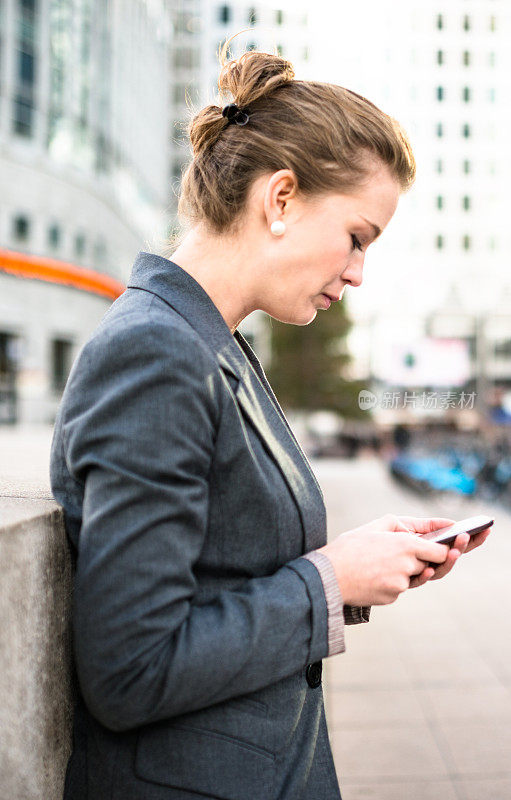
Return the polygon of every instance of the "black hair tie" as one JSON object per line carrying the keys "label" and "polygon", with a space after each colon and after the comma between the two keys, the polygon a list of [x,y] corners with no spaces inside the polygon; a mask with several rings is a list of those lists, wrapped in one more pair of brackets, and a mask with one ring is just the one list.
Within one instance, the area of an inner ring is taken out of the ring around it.
{"label": "black hair tie", "polygon": [[234,123],[238,125],[243,126],[247,124],[249,120],[248,108],[241,108],[235,103],[230,103],[223,108],[222,112],[222,116],[226,117],[228,121],[228,124]]}

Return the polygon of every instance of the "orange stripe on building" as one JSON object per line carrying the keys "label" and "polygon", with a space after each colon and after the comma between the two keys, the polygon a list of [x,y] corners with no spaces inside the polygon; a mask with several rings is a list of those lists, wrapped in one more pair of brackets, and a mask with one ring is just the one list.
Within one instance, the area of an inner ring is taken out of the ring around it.
{"label": "orange stripe on building", "polygon": [[0,271],[24,278],[35,279],[72,287],[106,297],[113,301],[122,294],[126,287],[121,283],[107,275],[69,263],[50,258],[22,253],[0,248]]}

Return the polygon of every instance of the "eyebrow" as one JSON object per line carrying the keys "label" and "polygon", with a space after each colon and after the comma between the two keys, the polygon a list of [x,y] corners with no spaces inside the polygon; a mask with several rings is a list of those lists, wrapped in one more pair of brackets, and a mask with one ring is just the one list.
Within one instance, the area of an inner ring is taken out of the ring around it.
{"label": "eyebrow", "polygon": [[362,219],[370,225],[373,229],[375,234],[374,238],[376,239],[381,233],[381,229],[375,224],[371,222],[362,216],[360,215]]}

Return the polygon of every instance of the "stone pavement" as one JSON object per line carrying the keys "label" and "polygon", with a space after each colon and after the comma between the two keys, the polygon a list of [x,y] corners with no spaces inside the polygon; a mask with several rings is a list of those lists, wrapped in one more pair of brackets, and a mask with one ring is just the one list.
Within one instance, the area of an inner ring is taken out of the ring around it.
{"label": "stone pavement", "polygon": [[13,498],[52,499],[49,476],[49,456],[52,431],[52,426],[31,425],[15,426],[0,425],[0,496]]}
{"label": "stone pavement", "polygon": [[511,800],[511,642],[510,631],[511,591],[511,515],[502,509],[466,500],[443,498],[436,502],[410,494],[389,478],[383,464],[370,456],[356,461],[310,460],[326,497],[329,539],[349,528],[387,513],[463,518],[478,513],[492,513],[496,519],[494,531],[484,546],[463,557],[446,578],[406,592],[392,605],[373,607],[369,624],[346,628],[346,652],[324,660],[324,685],[331,742],[344,800],[409,800]]}
{"label": "stone pavement", "polygon": [[[344,800],[484,800],[511,800],[511,643],[509,619],[511,608],[511,515],[506,511],[465,500],[441,498],[434,502],[408,493],[389,478],[383,464],[371,456],[353,461],[310,459],[325,494],[330,538],[349,528],[387,513],[445,516],[458,519],[478,513],[492,513],[496,518],[495,529],[484,547],[464,557],[447,578],[407,592],[394,604],[373,608],[370,623],[346,628],[346,652],[324,661],[324,687],[331,742]],[[47,465],[51,428],[0,428],[0,495],[49,498]],[[26,482],[22,493],[19,489],[20,478]]]}

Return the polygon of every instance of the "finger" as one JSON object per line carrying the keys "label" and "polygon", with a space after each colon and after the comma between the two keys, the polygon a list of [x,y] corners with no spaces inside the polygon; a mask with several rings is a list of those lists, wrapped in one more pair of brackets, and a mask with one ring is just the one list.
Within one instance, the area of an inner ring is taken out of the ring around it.
{"label": "finger", "polygon": [[457,536],[453,543],[452,547],[460,552],[460,554],[465,552],[470,541],[470,537],[468,533],[462,533]]}
{"label": "finger", "polygon": [[409,525],[408,526],[404,520],[408,518],[390,514],[388,514],[378,520],[383,524],[383,529],[388,531],[397,532],[412,532],[412,530]]}
{"label": "finger", "polygon": [[423,518],[407,516],[401,516],[397,518],[411,530],[416,533],[422,534],[431,532],[453,524],[456,521],[448,518]]}
{"label": "finger", "polygon": [[491,527],[485,529],[471,538],[465,552],[469,552],[484,543],[488,537],[492,529]]}
{"label": "finger", "polygon": [[410,582],[410,588],[416,588],[422,585],[428,581],[433,577],[435,573],[435,569],[428,566],[418,575],[413,577]]}
{"label": "finger", "polygon": [[452,548],[449,552],[445,562],[440,566],[434,570],[434,575],[430,580],[435,580],[440,579],[446,576],[452,569],[455,563],[459,559],[460,553],[456,548]]}
{"label": "finger", "polygon": [[415,556],[422,561],[427,562],[433,562],[439,564],[444,563],[449,553],[449,549],[447,545],[433,542],[418,537],[414,537],[415,549]]}

